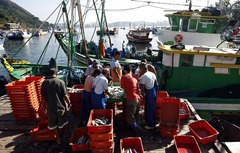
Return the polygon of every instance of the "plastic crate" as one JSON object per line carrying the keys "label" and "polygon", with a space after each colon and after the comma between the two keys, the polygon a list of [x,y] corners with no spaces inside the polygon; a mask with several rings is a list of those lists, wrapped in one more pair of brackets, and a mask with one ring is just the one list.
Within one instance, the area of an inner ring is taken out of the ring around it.
{"label": "plastic crate", "polygon": [[196,139],[196,140],[202,144],[210,143],[211,142],[215,142],[213,141],[217,140],[217,135],[219,134],[218,131],[217,131],[205,120],[200,120],[198,121],[194,121],[196,122],[189,123],[189,129],[191,133]]}
{"label": "plastic crate", "polygon": [[87,128],[85,127],[81,127],[83,128],[75,128],[72,136],[70,141],[70,145],[72,149],[72,151],[88,151],[89,149],[89,143],[87,144],[75,144],[76,141],[82,136],[87,134]]}
{"label": "plastic crate", "polygon": [[114,141],[112,140],[108,141],[90,141],[90,147],[96,149],[101,149],[110,148],[113,144]]}
{"label": "plastic crate", "polygon": [[180,107],[179,114],[180,120],[189,119],[190,115],[190,112],[188,107],[186,103],[184,102],[180,102]]}
{"label": "plastic crate", "polygon": [[175,148],[176,146],[177,153],[201,153],[199,146],[196,140],[193,136],[187,135],[178,135],[180,136],[175,136],[174,138]]}
{"label": "plastic crate", "polygon": [[75,93],[74,94],[73,89],[84,89],[84,85],[75,85],[70,89],[69,94],[71,99],[76,99],[74,98],[79,99],[80,99],[82,95],[82,92]]}
{"label": "plastic crate", "polygon": [[177,135],[179,131],[178,128],[173,128],[165,127],[161,127],[160,130],[160,135],[163,137],[168,137],[172,138],[176,135]]}
{"label": "plastic crate", "polygon": [[90,140],[93,141],[108,141],[113,140],[113,130],[112,132],[104,134],[89,134]]}
{"label": "plastic crate", "polygon": [[39,127],[34,128],[31,132],[30,130],[30,133],[33,137],[35,141],[53,141],[57,138],[56,137],[53,130],[49,130],[48,127],[48,123],[46,122],[40,122],[38,126]]}
{"label": "plastic crate", "polygon": [[120,153],[124,153],[122,152],[123,150],[123,148],[128,149],[128,148],[132,148],[134,149],[139,153],[144,153],[144,151],[141,138],[139,137],[127,137],[129,138],[124,138],[120,140]]}
{"label": "plastic crate", "polygon": [[114,153],[114,142],[113,145],[111,147],[102,149],[96,148],[91,148],[91,152],[94,153]]}
{"label": "plastic crate", "polygon": [[[93,110],[92,110],[89,117],[88,124],[87,122],[88,132],[89,134],[93,133],[97,134],[110,133],[113,129],[113,111],[110,109],[103,109],[95,110],[97,109]],[[92,125],[92,120],[93,120],[98,117],[103,117],[103,116],[109,119],[110,120],[110,124],[108,125],[96,126]]]}
{"label": "plastic crate", "polygon": [[157,96],[156,105],[157,105],[162,103],[162,99],[168,97],[169,97],[169,96],[168,92],[164,91],[159,91],[161,92],[158,92]]}
{"label": "plastic crate", "polygon": [[162,125],[172,127],[179,126],[180,118],[179,119],[179,114],[180,100],[176,98],[163,98],[161,105],[160,120],[160,126]]}

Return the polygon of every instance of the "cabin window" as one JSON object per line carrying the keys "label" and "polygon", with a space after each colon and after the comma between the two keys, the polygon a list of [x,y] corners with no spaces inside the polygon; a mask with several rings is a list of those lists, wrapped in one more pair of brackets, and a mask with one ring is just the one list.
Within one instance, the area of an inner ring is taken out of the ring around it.
{"label": "cabin window", "polygon": [[214,33],[214,31],[215,19],[205,19],[201,18],[198,25],[198,32],[205,33]]}
{"label": "cabin window", "polygon": [[171,26],[171,30],[174,31],[179,31],[179,26],[180,18],[178,17],[169,17],[169,22]]}
{"label": "cabin window", "polygon": [[215,68],[215,74],[230,74],[230,72],[229,68]]}
{"label": "cabin window", "polygon": [[188,67],[192,66],[193,62],[193,55],[183,54],[181,56],[181,66],[184,67]]}
{"label": "cabin window", "polygon": [[188,18],[184,18],[183,20],[182,18],[180,24],[181,22],[181,30],[185,32],[187,32],[188,28],[188,22],[189,22]]}
{"label": "cabin window", "polygon": [[196,19],[189,19],[188,30],[189,31],[196,31],[198,26],[198,20]]}

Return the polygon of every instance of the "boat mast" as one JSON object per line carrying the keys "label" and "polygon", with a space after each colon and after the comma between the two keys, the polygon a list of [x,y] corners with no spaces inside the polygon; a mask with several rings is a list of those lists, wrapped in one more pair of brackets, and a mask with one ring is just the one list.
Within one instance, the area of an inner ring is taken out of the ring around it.
{"label": "boat mast", "polygon": [[80,0],[77,0],[78,15],[79,19],[81,32],[83,41],[82,40],[84,49],[86,56],[87,54],[87,47],[85,33],[84,29],[83,18],[81,9],[81,5]]}
{"label": "boat mast", "polygon": [[68,47],[69,47],[69,58],[70,56],[69,60],[69,63],[68,63],[70,67],[72,66],[72,62],[74,49],[73,39],[74,31],[74,14],[75,0],[71,0],[71,19],[70,24],[71,24],[69,36],[69,41],[70,43]]}

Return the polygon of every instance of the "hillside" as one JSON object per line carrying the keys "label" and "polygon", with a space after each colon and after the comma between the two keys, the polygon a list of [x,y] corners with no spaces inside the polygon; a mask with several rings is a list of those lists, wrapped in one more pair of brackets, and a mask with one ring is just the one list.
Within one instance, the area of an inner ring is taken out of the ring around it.
{"label": "hillside", "polygon": [[[2,25],[9,22],[21,23],[21,26],[25,28],[35,28],[39,27],[42,23],[42,21],[40,21],[38,17],[36,17],[23,8],[18,5],[10,0],[0,0],[0,24],[2,24]],[[47,24],[46,26],[48,26]]]}

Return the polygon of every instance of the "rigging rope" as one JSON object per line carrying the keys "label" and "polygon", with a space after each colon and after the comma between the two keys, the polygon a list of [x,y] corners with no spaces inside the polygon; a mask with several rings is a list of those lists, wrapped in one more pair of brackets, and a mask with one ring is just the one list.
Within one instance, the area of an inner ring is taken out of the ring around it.
{"label": "rigging rope", "polygon": [[[58,9],[61,5],[61,3],[60,3],[55,10],[51,13],[49,17],[47,17],[47,18],[40,26],[36,31],[42,28],[42,27],[48,20]],[[31,37],[27,39],[27,40],[19,49],[12,57],[13,59],[22,49],[30,40],[33,36],[33,34]]]}

